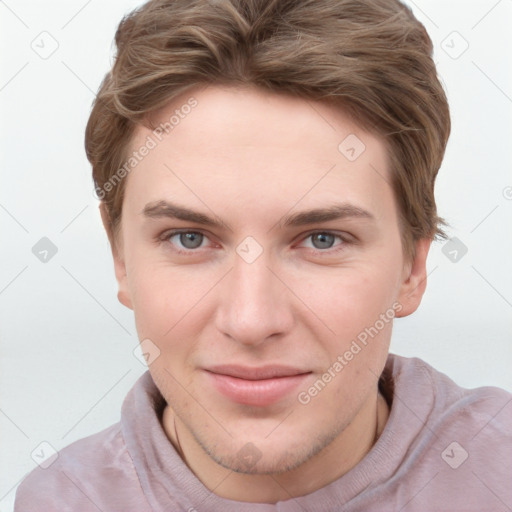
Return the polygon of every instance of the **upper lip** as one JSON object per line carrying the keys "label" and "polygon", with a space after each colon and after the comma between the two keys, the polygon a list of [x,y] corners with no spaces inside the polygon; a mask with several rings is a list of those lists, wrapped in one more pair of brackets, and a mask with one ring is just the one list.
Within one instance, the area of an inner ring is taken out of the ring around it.
{"label": "upper lip", "polygon": [[220,365],[207,368],[206,371],[217,374],[224,375],[247,380],[259,380],[292,376],[309,373],[311,372],[293,367],[280,365],[270,365],[259,367],[251,367],[239,365]]}

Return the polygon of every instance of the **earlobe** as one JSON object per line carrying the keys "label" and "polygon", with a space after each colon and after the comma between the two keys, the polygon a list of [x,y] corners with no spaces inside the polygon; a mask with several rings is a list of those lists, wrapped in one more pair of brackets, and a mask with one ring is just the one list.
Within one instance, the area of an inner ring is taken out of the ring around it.
{"label": "earlobe", "polygon": [[118,293],[117,295],[119,302],[128,308],[133,310],[132,304],[128,294],[125,290],[121,289],[121,286],[119,285]]}
{"label": "earlobe", "polygon": [[119,302],[130,309],[133,309],[129,291],[127,276],[126,267],[122,250],[120,246],[120,241],[115,239],[112,228],[112,225],[105,204],[102,202],[99,207],[103,224],[110,242],[116,279],[118,284],[118,291],[117,295]]}
{"label": "earlobe", "polygon": [[398,299],[403,308],[395,315],[398,317],[404,317],[413,313],[419,306],[426,287],[427,280],[426,261],[431,243],[431,239],[421,239],[415,242],[415,256],[402,282]]}

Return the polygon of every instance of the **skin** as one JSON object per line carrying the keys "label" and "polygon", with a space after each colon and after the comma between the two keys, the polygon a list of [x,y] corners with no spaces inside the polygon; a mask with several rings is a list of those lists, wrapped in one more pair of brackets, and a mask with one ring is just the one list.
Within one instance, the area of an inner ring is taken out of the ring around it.
{"label": "skin", "polygon": [[[156,113],[155,123],[166,121],[192,94],[199,104],[128,174],[120,230],[115,239],[111,238],[120,302],[134,310],[139,339],[150,339],[161,352],[148,368],[167,405],[161,422],[169,439],[201,482],[220,496],[240,501],[273,503],[316,491],[346,473],[366,455],[385,425],[389,410],[376,385],[388,354],[392,324],[390,320],[319,393],[304,405],[296,397],[313,385],[361,333],[395,305],[396,316],[407,316],[417,309],[426,286],[426,259],[431,240],[416,241],[416,258],[408,262],[402,250],[397,205],[391,188],[386,146],[380,138],[363,130],[341,111],[322,103],[253,88],[211,86],[191,91]],[[213,388],[204,368],[226,363],[255,367],[281,363],[309,372],[299,387],[271,406],[237,405]],[[365,210],[370,216],[348,216],[331,220],[316,220],[304,225],[286,225],[286,218],[309,210],[329,208],[340,203]],[[220,224],[212,226],[159,214],[153,207],[162,200],[216,219]],[[337,148],[349,134],[355,134],[367,147],[352,163]],[[235,250],[250,235],[263,250],[256,260],[249,264]],[[185,248],[183,238],[169,232],[177,229],[198,233],[199,248]],[[133,139],[132,150],[141,146],[152,131],[139,125]],[[249,466],[242,456],[248,449],[255,462]],[[312,236],[312,232],[327,232],[327,238]],[[101,211],[108,229],[106,212]]]}

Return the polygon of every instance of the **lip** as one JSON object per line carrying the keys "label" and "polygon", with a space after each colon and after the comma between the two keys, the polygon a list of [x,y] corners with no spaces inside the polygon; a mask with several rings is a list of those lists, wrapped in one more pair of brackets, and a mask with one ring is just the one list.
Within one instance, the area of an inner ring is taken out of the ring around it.
{"label": "lip", "polygon": [[311,372],[295,368],[276,365],[261,367],[247,367],[235,365],[224,365],[211,368],[205,370],[206,375],[212,383],[215,389],[232,401],[240,404],[261,407],[270,405],[283,399],[302,383]]}

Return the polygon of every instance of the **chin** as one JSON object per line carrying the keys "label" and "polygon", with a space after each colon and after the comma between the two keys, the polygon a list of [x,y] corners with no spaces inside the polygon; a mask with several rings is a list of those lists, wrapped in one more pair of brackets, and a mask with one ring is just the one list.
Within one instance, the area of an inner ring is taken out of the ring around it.
{"label": "chin", "polygon": [[[222,454],[212,451],[207,451],[208,454],[216,463],[229,470],[237,473],[251,475],[275,475],[288,472],[299,467],[311,457],[304,454],[292,453],[287,451],[283,453],[275,453],[270,456],[262,456],[255,462],[247,460],[238,453]],[[243,446],[252,446],[249,443]]]}
{"label": "chin", "polygon": [[[321,437],[311,435],[309,436],[288,434],[287,438],[295,437],[296,441],[287,446],[283,446],[283,441],[266,439],[250,440],[245,442],[231,440],[231,444],[222,446],[203,443],[202,439],[196,439],[204,451],[218,464],[227,469],[238,473],[252,475],[276,475],[296,469],[319,453],[332,442],[339,432],[324,433]],[[232,446],[241,446],[235,451]],[[303,439],[308,439],[309,443],[305,444]]]}

